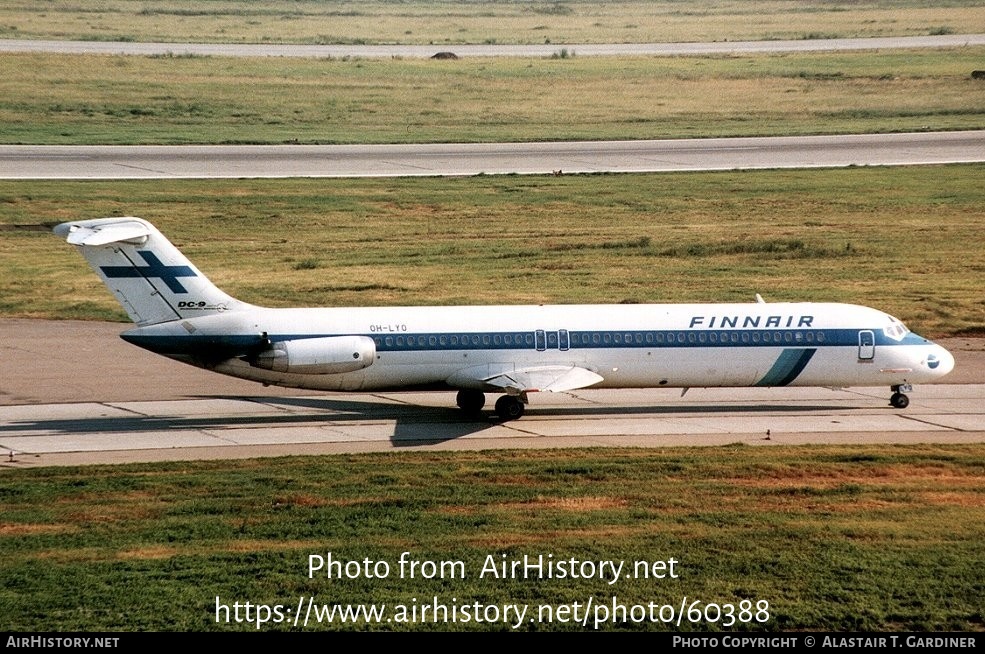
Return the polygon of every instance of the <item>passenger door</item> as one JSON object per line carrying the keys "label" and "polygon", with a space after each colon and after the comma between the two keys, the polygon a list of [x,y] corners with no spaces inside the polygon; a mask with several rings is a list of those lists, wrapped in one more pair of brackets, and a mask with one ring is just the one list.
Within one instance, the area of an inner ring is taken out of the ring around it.
{"label": "passenger door", "polygon": [[860,330],[858,336],[858,359],[861,361],[870,361],[874,359],[875,349],[875,343],[874,332],[870,330]]}

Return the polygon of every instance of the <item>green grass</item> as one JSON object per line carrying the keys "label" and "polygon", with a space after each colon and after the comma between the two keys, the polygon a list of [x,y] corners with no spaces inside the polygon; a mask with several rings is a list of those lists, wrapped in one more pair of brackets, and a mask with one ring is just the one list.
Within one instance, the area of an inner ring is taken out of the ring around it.
{"label": "green grass", "polygon": [[456,61],[404,60],[353,60],[126,57],[37,54],[4,55],[4,79],[0,83],[0,142],[10,144],[374,143],[463,142],[626,139],[976,129],[985,127],[982,81],[970,79],[970,71],[981,67],[985,47],[937,50],[698,57],[471,59]]}
{"label": "green grass", "polygon": [[[780,630],[985,630],[981,599],[984,581],[980,550],[985,513],[985,446],[950,446],[709,448],[645,450],[566,450],[478,453],[412,453],[269,459],[251,461],[38,469],[0,472],[2,566],[0,592],[5,627],[11,631],[252,630],[251,624],[215,624],[215,602],[296,605],[300,595],[322,603],[426,603],[436,596],[443,602],[540,605],[617,599],[624,604],[730,603],[767,601],[770,620],[735,627]],[[596,579],[513,580],[478,577],[487,556],[500,560],[550,554],[557,560],[676,561],[677,579],[620,579],[612,585]],[[308,578],[308,556],[331,554],[336,560],[386,562],[391,568],[387,578],[328,579],[323,571]],[[461,561],[466,577],[400,579],[398,563],[403,551],[417,561]],[[446,629],[456,624],[387,624],[385,629]],[[602,628],[663,629],[664,624],[609,624]],[[541,630],[581,628],[556,622],[521,627]],[[467,624],[464,629],[501,629],[498,625]],[[697,630],[719,629],[713,621],[693,625]]]}
{"label": "green grass", "polygon": [[124,319],[124,314],[80,256],[45,227],[65,220],[133,214],[152,220],[219,286],[243,300],[271,306],[355,306],[380,305],[752,301],[757,292],[769,300],[845,301],[878,307],[898,316],[927,337],[980,332],[985,326],[981,288],[985,239],[982,231],[983,165],[656,174],[383,179],[255,180],[88,182],[0,182],[0,258],[0,315],[34,317]]}
{"label": "green grass", "polygon": [[151,4],[129,0],[108,0],[81,4],[74,0],[47,0],[43,3],[5,3],[0,6],[0,38],[140,41],[347,44],[410,43],[445,47],[463,43],[554,43],[558,44],[793,39],[972,33],[985,31],[985,13],[975,0],[954,0],[944,3],[921,0],[866,0],[850,3],[808,3],[777,0],[692,0],[688,2],[629,0],[602,3],[586,0],[544,0],[535,2],[450,0],[363,0],[359,1],[275,0],[259,3],[248,0],[165,0]]}

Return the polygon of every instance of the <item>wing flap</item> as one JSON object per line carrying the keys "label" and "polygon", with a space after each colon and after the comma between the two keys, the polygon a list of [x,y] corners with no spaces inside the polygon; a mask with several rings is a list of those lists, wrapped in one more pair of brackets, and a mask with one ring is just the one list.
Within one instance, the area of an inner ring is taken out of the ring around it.
{"label": "wing flap", "polygon": [[504,390],[510,394],[519,394],[529,392],[563,392],[591,386],[603,381],[603,377],[587,369],[575,366],[548,366],[515,370],[482,380],[490,386]]}

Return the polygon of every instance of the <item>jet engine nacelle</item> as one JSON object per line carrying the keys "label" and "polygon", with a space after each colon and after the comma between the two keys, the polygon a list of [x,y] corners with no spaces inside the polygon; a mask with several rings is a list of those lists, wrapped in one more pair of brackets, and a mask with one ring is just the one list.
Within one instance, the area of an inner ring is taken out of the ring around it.
{"label": "jet engine nacelle", "polygon": [[259,353],[252,363],[257,367],[272,371],[302,374],[337,374],[356,371],[367,367],[373,363],[376,354],[375,343],[371,338],[364,336],[338,336],[288,340],[273,342],[268,350]]}

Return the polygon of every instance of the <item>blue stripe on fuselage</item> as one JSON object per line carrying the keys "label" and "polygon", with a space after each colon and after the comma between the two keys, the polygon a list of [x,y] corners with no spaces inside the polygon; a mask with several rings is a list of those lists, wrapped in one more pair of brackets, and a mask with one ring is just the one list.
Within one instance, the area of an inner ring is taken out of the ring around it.
{"label": "blue stripe on fuselage", "polygon": [[758,386],[785,386],[793,382],[800,374],[809,362],[817,350],[812,348],[809,349],[784,349],[768,373],[754,385]]}
{"label": "blue stripe on fuselage", "polygon": [[120,334],[123,340],[156,353],[164,355],[184,355],[213,360],[222,360],[254,353],[268,342],[261,337],[252,335],[195,335],[181,336],[140,334],[135,331]]}
{"label": "blue stripe on fuselage", "polygon": [[[686,330],[645,330],[567,331],[566,349],[630,349],[754,347],[813,348],[829,346],[843,346],[858,347],[860,330],[873,331],[877,346],[908,345],[928,342],[911,334],[901,341],[889,339],[879,330],[862,328],[857,329],[721,330],[694,329]],[[378,351],[465,350],[514,350],[535,349],[537,341],[534,332],[463,332],[422,333],[409,332],[397,335],[364,334],[374,339]],[[560,350],[559,330],[546,330],[547,350]],[[271,340],[318,337],[322,335],[271,335]]]}
{"label": "blue stripe on fuselage", "polygon": [[[614,331],[572,331],[567,333],[566,350],[608,349],[755,348],[782,348],[786,351],[799,352],[825,347],[858,347],[858,329],[768,330],[627,330]],[[373,338],[378,352],[471,351],[495,350],[504,351],[521,351],[538,349],[534,331],[490,332],[441,332],[415,333],[409,332],[396,335],[338,333],[268,334],[268,342],[339,336],[362,335]],[[213,357],[225,355],[232,357],[253,352],[265,342],[259,335],[238,334],[218,335],[155,335],[143,333],[138,329],[123,335],[124,339],[149,350],[165,354],[188,354]],[[925,344],[929,341],[911,333],[900,341],[890,339],[879,330],[870,329],[876,335],[876,347]],[[547,351],[559,351],[563,343],[553,337],[546,347]],[[780,381],[788,375],[773,375]],[[557,331],[545,332],[557,335]]]}

